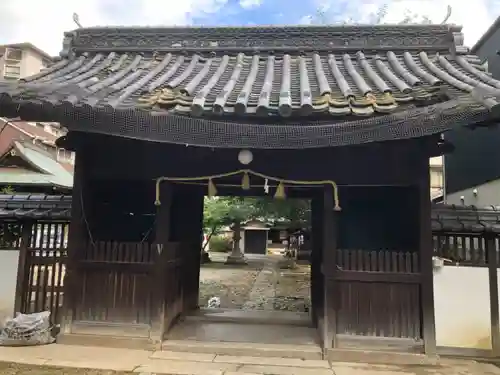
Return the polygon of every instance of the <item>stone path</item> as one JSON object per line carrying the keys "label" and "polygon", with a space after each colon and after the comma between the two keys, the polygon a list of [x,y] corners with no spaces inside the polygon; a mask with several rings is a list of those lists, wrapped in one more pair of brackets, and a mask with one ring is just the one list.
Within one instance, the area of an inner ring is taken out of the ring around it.
{"label": "stone path", "polygon": [[252,310],[256,309],[265,310],[274,310],[274,301],[276,290],[277,278],[278,280],[277,268],[278,258],[269,256],[268,256],[263,259],[264,265],[262,269],[259,273],[255,281],[249,294],[248,299],[243,306],[243,310]]}
{"label": "stone path", "polygon": [[63,345],[54,344],[45,346],[33,347],[6,347],[0,348],[0,361],[31,365],[94,369],[133,372],[145,375],[161,374],[178,375],[336,375],[500,375],[500,369],[493,365],[474,362],[475,361],[440,360],[436,366],[422,365],[403,366],[389,365],[378,365],[332,362],[317,360],[309,360],[236,356],[228,356],[212,354],[171,352],[165,351],[151,351]]}

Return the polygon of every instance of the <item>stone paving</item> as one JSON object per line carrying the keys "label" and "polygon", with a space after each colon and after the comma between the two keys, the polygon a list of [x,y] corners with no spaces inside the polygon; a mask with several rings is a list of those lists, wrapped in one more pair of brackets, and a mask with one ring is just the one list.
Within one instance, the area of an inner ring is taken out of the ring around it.
{"label": "stone paving", "polygon": [[338,362],[330,363],[320,360],[309,360],[237,356],[228,356],[204,353],[187,353],[163,351],[151,351],[53,344],[45,346],[33,347],[6,347],[0,348],[0,361],[31,365],[97,369],[139,373],[145,375],[161,374],[180,375],[339,375],[500,375],[500,369],[492,364],[485,364],[472,361],[450,360],[445,359],[439,360],[437,365],[375,365],[360,363],[342,363]]}

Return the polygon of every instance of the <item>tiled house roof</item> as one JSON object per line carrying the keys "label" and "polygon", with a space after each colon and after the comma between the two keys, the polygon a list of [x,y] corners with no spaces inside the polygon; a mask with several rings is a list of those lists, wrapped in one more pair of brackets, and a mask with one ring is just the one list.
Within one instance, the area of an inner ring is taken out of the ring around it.
{"label": "tiled house roof", "polygon": [[[14,141],[11,145],[7,152],[0,156],[0,185],[32,185],[57,187],[67,189],[71,189],[73,185],[73,172],[69,171],[50,154],[38,146],[34,145],[30,142],[26,142]],[[18,157],[24,161],[30,168],[25,168],[18,166],[13,166],[5,167],[3,163],[5,159],[12,156]]]}
{"label": "tiled house roof", "polygon": [[489,111],[499,108],[500,83],[483,70],[477,57],[470,55],[462,43],[460,28],[448,25],[400,26],[213,28],[99,28],[79,29],[66,35],[63,59],[48,69],[13,86],[0,86],[0,110],[13,115],[41,120],[60,121],[70,129],[161,141],[226,147],[247,146],[270,148],[330,146],[415,137],[438,133],[455,126],[481,123],[490,117]]}
{"label": "tiled house roof", "polygon": [[71,196],[49,195],[36,195],[0,195],[0,219],[36,219],[41,220],[45,219],[56,220],[69,220],[71,216]]}

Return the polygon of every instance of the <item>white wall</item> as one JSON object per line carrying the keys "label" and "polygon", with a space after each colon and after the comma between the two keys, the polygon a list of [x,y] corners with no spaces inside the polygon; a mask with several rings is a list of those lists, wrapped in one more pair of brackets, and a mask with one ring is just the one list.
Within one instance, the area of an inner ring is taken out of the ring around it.
{"label": "white wall", "polygon": [[481,349],[491,349],[490,299],[489,292],[488,269],[483,267],[444,266],[434,271],[434,289],[436,332],[436,342],[438,346]]}
{"label": "white wall", "polygon": [[[500,206],[500,179],[491,181],[482,185],[474,187],[450,194],[446,194],[446,204],[465,205],[474,205],[479,207],[483,207],[491,205]],[[476,188],[477,194],[473,193]],[[463,202],[461,199],[463,197]]]}
{"label": "white wall", "polygon": [[14,315],[14,308],[16,291],[17,273],[19,254],[19,250],[0,250],[0,326],[3,326],[5,319]]}

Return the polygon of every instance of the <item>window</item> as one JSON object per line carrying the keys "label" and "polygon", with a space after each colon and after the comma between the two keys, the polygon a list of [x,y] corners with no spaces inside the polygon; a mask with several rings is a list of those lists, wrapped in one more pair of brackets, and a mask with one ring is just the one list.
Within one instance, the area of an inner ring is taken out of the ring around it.
{"label": "window", "polygon": [[49,60],[45,59],[43,59],[42,62],[42,66],[44,69],[51,65],[51,62]]}
{"label": "window", "polygon": [[6,54],[6,60],[21,61],[22,59],[23,53],[21,49],[13,48],[8,48]]}
{"label": "window", "polygon": [[20,77],[20,70],[21,70],[19,66],[11,65],[7,65],[7,63],[4,67],[4,76],[15,77]]}
{"label": "window", "polygon": [[57,150],[57,161],[71,164],[74,164],[75,157],[74,156],[74,152],[68,150],[62,149],[64,148],[60,148],[58,149]]}

